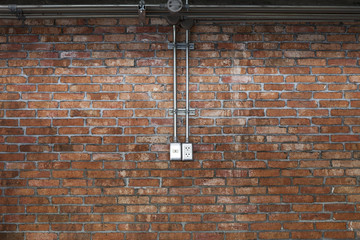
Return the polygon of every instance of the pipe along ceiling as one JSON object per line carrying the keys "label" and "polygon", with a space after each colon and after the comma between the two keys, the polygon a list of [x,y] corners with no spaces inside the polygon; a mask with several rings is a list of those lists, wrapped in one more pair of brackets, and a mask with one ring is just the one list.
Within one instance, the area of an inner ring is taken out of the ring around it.
{"label": "pipe along ceiling", "polygon": [[[220,21],[360,21],[360,6],[315,6],[305,5],[301,6],[285,5],[203,5],[182,4],[181,9],[175,9],[182,0],[169,0],[168,3],[158,4],[145,4],[145,0],[141,0],[139,4],[117,4],[103,5],[104,4],[77,5],[0,5],[0,18],[16,18],[20,19],[35,18],[85,18],[108,17],[136,17],[143,21],[145,17],[165,17],[171,21],[176,21],[176,18],[185,19]],[[169,8],[169,1],[173,4]]]}

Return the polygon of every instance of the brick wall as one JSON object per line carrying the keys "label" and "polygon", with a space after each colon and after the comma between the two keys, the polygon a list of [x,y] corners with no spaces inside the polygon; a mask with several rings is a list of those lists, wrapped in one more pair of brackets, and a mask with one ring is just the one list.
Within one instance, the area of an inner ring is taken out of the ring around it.
{"label": "brick wall", "polygon": [[[172,117],[167,113],[172,106],[172,50],[167,50],[167,43],[172,40],[172,29],[163,20],[153,19],[144,27],[137,25],[137,19],[59,19],[55,20],[0,20],[0,179],[0,240],[82,240],[163,239],[167,240],[270,239],[355,239],[360,225],[359,201],[360,149],[360,110],[359,25],[351,23],[241,23],[227,24],[197,23],[191,32],[191,41],[195,43],[195,50],[191,51],[190,72],[191,107],[196,109],[196,116],[191,118],[191,140],[195,145],[194,162],[169,161],[169,144],[172,138]],[[179,107],[184,106],[184,51],[179,52]],[[183,119],[179,119],[179,132],[184,140]],[[184,31],[179,31],[179,40],[184,41]]]}

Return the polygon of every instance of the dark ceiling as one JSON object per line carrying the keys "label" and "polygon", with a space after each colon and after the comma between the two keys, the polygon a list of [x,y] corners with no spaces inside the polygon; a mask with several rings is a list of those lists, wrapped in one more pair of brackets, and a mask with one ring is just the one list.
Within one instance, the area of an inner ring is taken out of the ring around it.
{"label": "dark ceiling", "polygon": [[[293,5],[318,6],[360,6],[360,0],[299,0],[295,1],[285,0],[189,0],[189,4],[210,5],[212,4],[225,5],[229,4],[234,5],[288,5],[295,6]],[[0,0],[0,5],[14,4],[21,5],[66,5],[73,4],[71,5],[94,4],[138,4],[139,0],[79,0]],[[168,0],[145,0],[146,4],[157,4],[166,3]],[[185,0],[182,1],[185,2]]]}

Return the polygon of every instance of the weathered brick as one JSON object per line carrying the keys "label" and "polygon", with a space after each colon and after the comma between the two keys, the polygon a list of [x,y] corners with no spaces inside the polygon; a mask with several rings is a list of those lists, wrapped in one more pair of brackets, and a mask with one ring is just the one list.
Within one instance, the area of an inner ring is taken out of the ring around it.
{"label": "weathered brick", "polygon": [[[349,226],[357,230],[359,189],[356,185],[359,163],[359,99],[358,88],[360,72],[358,68],[359,46],[356,42],[357,26],[350,23],[245,23],[238,24],[197,22],[191,31],[191,39],[196,42],[194,51],[190,50],[190,107],[196,109],[196,116],[190,116],[190,141],[194,143],[194,161],[169,161],[169,143],[171,139],[173,120],[167,110],[173,107],[172,51],[168,50],[166,41],[172,41],[171,28],[164,19],[151,18],[146,22],[151,25],[138,26],[138,19],[93,18],[89,19],[27,19],[24,26],[20,20],[1,19],[0,56],[0,107],[0,149],[1,187],[0,210],[4,212],[1,238],[9,239],[217,239],[287,239],[356,238],[354,232],[347,230]],[[178,108],[184,108],[185,70],[184,51],[178,50]],[[184,118],[178,117],[179,143],[184,141]],[[184,41],[184,31],[178,30],[179,42]]]}

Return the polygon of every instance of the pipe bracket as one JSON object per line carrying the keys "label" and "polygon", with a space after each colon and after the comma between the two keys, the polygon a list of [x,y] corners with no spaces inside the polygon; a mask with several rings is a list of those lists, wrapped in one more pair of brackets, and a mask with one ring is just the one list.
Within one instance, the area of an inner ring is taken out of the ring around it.
{"label": "pipe bracket", "polygon": [[[180,50],[185,50],[187,46],[187,44],[185,43],[177,43],[176,46],[177,49]],[[196,49],[194,47],[194,43],[189,43],[188,45],[190,50]],[[174,49],[174,44],[172,43],[168,43],[168,49]]]}
{"label": "pipe bracket", "polygon": [[8,7],[9,9],[12,15],[13,13],[18,19],[19,20],[25,20],[25,17],[23,13],[23,10],[19,8],[18,9],[16,4],[12,4],[8,5]]}
{"label": "pipe bracket", "polygon": [[146,11],[145,0],[140,0],[138,9],[139,21],[141,25],[144,25],[146,22]]}
{"label": "pipe bracket", "polygon": [[[181,116],[185,116],[186,114],[186,109],[178,109],[176,110],[177,114],[177,115]],[[189,109],[189,111],[188,111],[190,116],[195,116],[196,114],[196,110],[194,109]],[[170,116],[174,115],[174,109],[169,109],[169,114]]]}

